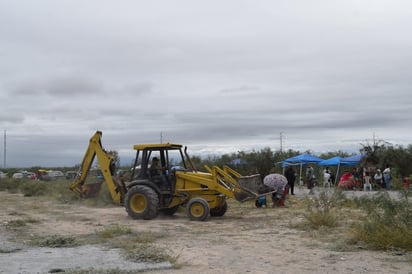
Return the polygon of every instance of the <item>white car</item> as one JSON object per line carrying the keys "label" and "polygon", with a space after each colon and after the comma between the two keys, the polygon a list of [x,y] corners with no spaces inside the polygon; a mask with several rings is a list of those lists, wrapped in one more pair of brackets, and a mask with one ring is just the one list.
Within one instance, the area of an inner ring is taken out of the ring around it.
{"label": "white car", "polygon": [[1,171],[0,172],[0,179],[5,178],[9,177],[7,175],[7,174]]}
{"label": "white car", "polygon": [[62,171],[56,170],[57,171],[52,171],[48,172],[48,174],[50,177],[59,178],[57,177],[61,178],[65,177],[64,173]]}
{"label": "white car", "polygon": [[14,173],[12,176],[12,178],[16,179],[20,179],[24,178],[24,177],[23,173],[19,173],[21,172],[17,173]]}

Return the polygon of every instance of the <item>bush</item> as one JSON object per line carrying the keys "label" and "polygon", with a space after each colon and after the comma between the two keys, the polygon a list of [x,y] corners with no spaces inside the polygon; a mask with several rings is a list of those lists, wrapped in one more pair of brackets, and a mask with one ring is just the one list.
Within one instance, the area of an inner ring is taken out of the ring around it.
{"label": "bush", "polygon": [[397,199],[391,198],[387,192],[383,192],[378,195],[371,198],[362,197],[356,200],[357,205],[367,212],[367,217],[363,222],[355,225],[353,229],[353,233],[356,239],[364,242],[373,248],[386,250],[391,249],[401,249],[411,251],[412,249],[412,203],[409,197],[411,197],[411,191],[402,191],[401,196]]}
{"label": "bush", "polygon": [[25,196],[41,196],[46,194],[47,192],[47,187],[45,183],[45,182],[40,181],[36,181],[32,180],[33,181],[26,181],[23,183],[21,185],[19,189],[21,193]]}
{"label": "bush", "polygon": [[308,213],[304,214],[305,218],[313,228],[318,228],[322,226],[333,227],[337,225],[338,216],[336,213],[336,209],[346,200],[341,189],[336,188],[332,191],[322,191],[319,193],[319,197],[315,197],[308,199],[307,204]]}
{"label": "bush", "polygon": [[19,191],[20,185],[26,180],[20,179],[14,179],[8,178],[4,178],[0,180],[0,191],[7,191],[10,193],[16,193]]}
{"label": "bush", "polygon": [[43,238],[37,239],[36,239],[34,243],[39,246],[44,247],[58,248],[65,247],[71,247],[76,246],[78,245],[73,237],[69,236],[53,235],[52,236],[48,236]]}

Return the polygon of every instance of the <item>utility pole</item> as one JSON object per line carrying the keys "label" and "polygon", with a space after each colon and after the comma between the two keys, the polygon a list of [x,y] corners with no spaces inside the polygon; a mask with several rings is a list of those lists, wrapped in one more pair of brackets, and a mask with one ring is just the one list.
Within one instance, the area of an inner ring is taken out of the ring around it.
{"label": "utility pole", "polygon": [[162,145],[163,141],[163,134],[164,133],[160,132],[160,142]]}
{"label": "utility pole", "polygon": [[4,155],[3,160],[3,168],[6,168],[6,128],[4,131],[4,153],[3,157]]}
{"label": "utility pole", "polygon": [[283,153],[283,134],[284,133],[280,132],[280,153]]}

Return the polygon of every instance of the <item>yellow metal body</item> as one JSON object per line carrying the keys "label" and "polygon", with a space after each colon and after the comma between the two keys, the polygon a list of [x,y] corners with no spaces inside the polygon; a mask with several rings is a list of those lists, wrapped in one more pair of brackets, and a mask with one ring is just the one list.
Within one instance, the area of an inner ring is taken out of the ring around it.
{"label": "yellow metal body", "polygon": [[226,198],[232,198],[242,202],[256,198],[258,194],[251,191],[241,186],[239,183],[240,174],[226,166],[222,169],[216,166],[210,168],[206,166],[204,167],[210,172],[196,172],[176,171],[176,180],[175,197],[170,206],[172,207],[194,197],[199,197],[205,199],[208,203],[210,208],[215,208],[221,206],[225,202]]}
{"label": "yellow metal body", "polygon": [[[98,163],[113,200],[117,204],[125,203],[126,211],[134,218],[150,219],[156,215],[157,210],[169,211],[173,213],[177,207],[187,205],[189,215],[195,219],[203,220],[205,215],[211,210],[215,216],[222,216],[227,208],[226,199],[232,198],[242,202],[267,194],[260,194],[256,187],[247,187],[261,182],[260,175],[250,176],[242,176],[234,170],[225,165],[222,169],[216,166],[211,167],[205,166],[206,172],[199,172],[194,168],[186,151],[182,152],[182,145],[176,144],[141,144],[132,146],[137,152],[134,168],[138,174],[133,170],[130,183],[119,182],[114,174],[114,158],[103,149],[101,142],[102,133],[98,130],[90,140],[89,145],[81,163],[81,170],[71,186],[71,190],[85,197],[90,187],[84,182],[95,157],[97,157]],[[152,154],[160,154],[160,159],[165,169],[162,174],[163,182],[159,179],[152,178],[148,173]],[[181,158],[182,169],[174,169],[170,167],[172,161],[169,154],[177,151]],[[164,189],[164,181],[170,184],[168,189]],[[186,162],[190,163],[191,167],[187,166]]]}

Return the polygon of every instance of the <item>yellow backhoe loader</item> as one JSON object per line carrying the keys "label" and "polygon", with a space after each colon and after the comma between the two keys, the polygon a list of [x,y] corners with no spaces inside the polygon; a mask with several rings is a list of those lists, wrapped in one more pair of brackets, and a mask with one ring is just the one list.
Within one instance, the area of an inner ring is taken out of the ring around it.
{"label": "yellow backhoe loader", "polygon": [[[227,209],[227,199],[232,198],[242,202],[260,197],[274,192],[266,188],[263,184],[259,174],[248,176],[242,176],[237,172],[227,166],[220,168],[216,166],[211,167],[205,166],[206,172],[197,171],[193,165],[187,153],[187,148],[177,144],[135,144],[136,155],[129,182],[125,182],[117,177],[115,173],[115,161],[112,155],[104,150],[101,143],[102,132],[98,131],[92,136],[80,167],[80,171],[70,187],[74,191],[84,197],[92,195],[99,187],[94,184],[86,184],[86,178],[95,157],[97,158],[99,166],[112,198],[114,202],[124,206],[129,216],[135,219],[153,219],[161,212],[168,215],[173,215],[183,205],[186,209],[186,214],[191,220],[204,221],[210,216],[215,217],[223,216]],[[152,163],[153,157],[159,161],[159,167],[155,167]]]}

